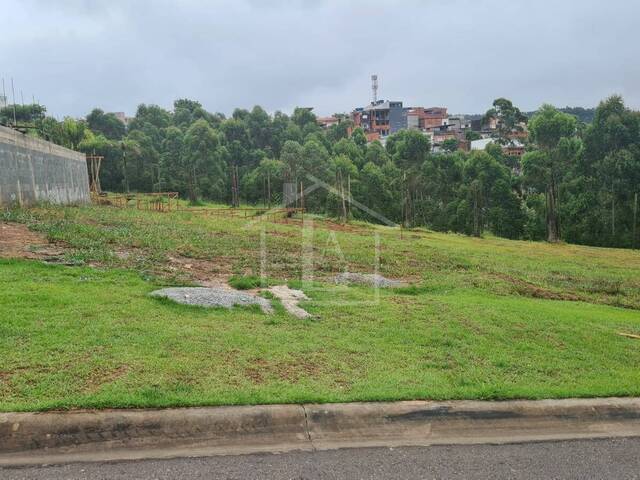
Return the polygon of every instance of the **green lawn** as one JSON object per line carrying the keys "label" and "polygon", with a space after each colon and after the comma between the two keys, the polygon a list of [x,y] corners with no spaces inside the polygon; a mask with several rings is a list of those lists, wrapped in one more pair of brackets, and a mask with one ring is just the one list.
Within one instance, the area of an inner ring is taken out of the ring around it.
{"label": "green lawn", "polygon": [[[630,251],[511,241],[496,238],[478,239],[421,231],[400,232],[395,229],[357,224],[346,230],[320,219],[314,219],[313,248],[317,282],[305,292],[312,298],[303,305],[320,320],[295,320],[278,307],[275,315],[265,315],[257,309],[210,310],[184,306],[146,296],[159,285],[191,282],[190,269],[177,269],[171,258],[189,259],[216,274],[259,274],[260,223],[249,226],[241,219],[225,219],[184,213],[158,214],[108,207],[38,209],[0,213],[0,220],[19,221],[67,246],[67,258],[85,262],[85,266],[54,266],[35,261],[0,260],[0,411],[87,407],[126,407],[408,399],[509,398],[640,395],[640,341],[616,335],[618,331],[640,334],[640,253]],[[302,233],[299,224],[265,223],[269,279],[300,286]],[[342,268],[370,272],[374,259],[375,231],[380,237],[382,274],[411,281],[413,288],[380,291],[379,299],[371,288],[336,286],[323,281]]]}

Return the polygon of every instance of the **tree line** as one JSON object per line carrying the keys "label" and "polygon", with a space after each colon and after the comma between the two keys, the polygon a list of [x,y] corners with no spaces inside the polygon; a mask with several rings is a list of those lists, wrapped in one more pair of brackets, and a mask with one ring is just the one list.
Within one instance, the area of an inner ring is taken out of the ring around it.
{"label": "tree line", "polygon": [[[319,188],[294,201],[308,210],[346,220],[353,218],[376,222],[383,216],[395,223],[480,236],[485,232],[512,239],[563,241],[588,245],[633,248],[640,246],[639,208],[640,176],[640,113],[626,107],[621,97],[613,96],[600,103],[588,125],[574,115],[544,104],[530,119],[507,99],[497,99],[485,117],[496,118],[495,142],[482,151],[463,152],[455,142],[448,142],[440,152],[433,152],[428,137],[418,131],[402,130],[388,137],[384,146],[378,141],[367,143],[366,135],[345,116],[341,122],[326,129],[320,128],[311,110],[297,107],[290,116],[280,112],[270,115],[259,105],[250,110],[236,109],[230,117],[206,111],[199,102],[186,99],[175,100],[172,111],[153,105],[141,105],[126,127],[116,116],[96,108],[82,120],[67,118],[60,122],[46,115],[45,107],[37,105],[15,106],[17,122],[34,126],[31,132],[59,144],[88,153],[103,155],[101,181],[103,189],[116,192],[145,192],[176,191],[195,204],[204,199],[239,207],[240,203],[278,205],[288,196],[306,190],[318,179],[331,188]],[[516,136],[525,143],[526,153],[521,157],[506,156],[503,148]],[[0,122],[7,124],[13,122],[14,108],[0,110]],[[351,198],[377,214],[373,217],[364,209],[351,207]]]}

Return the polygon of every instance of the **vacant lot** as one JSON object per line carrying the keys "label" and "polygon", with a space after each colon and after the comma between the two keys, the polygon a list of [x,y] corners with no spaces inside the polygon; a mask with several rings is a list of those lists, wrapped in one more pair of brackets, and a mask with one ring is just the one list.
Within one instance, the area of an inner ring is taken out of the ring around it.
{"label": "vacant lot", "polygon": [[[406,231],[363,224],[343,225],[312,217],[313,230],[302,230],[300,219],[268,223],[179,212],[165,214],[101,207],[18,210],[0,214],[20,243],[0,240],[0,256],[23,258],[0,259],[0,410],[26,410],[59,408],[200,405],[318,401],[471,398],[527,398],[640,394],[640,340],[619,336],[618,332],[640,334],[640,253],[629,251],[466,237],[422,231]],[[302,305],[319,319],[299,321],[278,308],[273,316],[256,309],[212,310],[183,306],[147,296],[160,285],[222,282],[232,275],[257,275],[262,262],[271,282],[299,286],[302,269],[313,265],[315,283],[304,291],[311,299]],[[372,272],[375,259],[376,233],[379,237],[381,274],[410,282],[411,287],[377,293],[371,288],[332,285],[331,276],[342,270]]]}

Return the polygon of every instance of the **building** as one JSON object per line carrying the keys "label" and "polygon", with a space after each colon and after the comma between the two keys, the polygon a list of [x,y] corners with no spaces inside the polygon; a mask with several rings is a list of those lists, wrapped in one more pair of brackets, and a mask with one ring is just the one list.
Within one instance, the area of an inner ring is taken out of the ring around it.
{"label": "building", "polygon": [[365,133],[366,138],[368,143],[370,143],[377,140],[378,141],[382,140],[381,139],[380,134],[376,132],[368,132],[370,133]]}
{"label": "building", "polygon": [[340,123],[340,118],[334,116],[331,116],[327,117],[318,117],[317,120],[318,125],[323,128],[328,128],[336,124]]}
{"label": "building", "polygon": [[525,152],[525,147],[520,141],[516,140],[512,140],[509,144],[503,147],[503,152],[506,156],[517,157],[521,157]]}
{"label": "building", "polygon": [[[521,142],[516,139],[510,141],[510,143],[502,146],[502,151],[504,155],[514,157],[521,157],[525,152],[525,146]],[[471,141],[470,149],[471,151],[480,150],[485,150],[488,145],[494,143],[494,139],[490,138],[485,138],[477,140]]]}
{"label": "building", "polygon": [[489,133],[494,132],[497,128],[498,123],[496,118],[491,117],[487,119],[483,117],[473,119],[470,123],[472,131],[483,133]]}
{"label": "building", "polygon": [[471,128],[471,122],[466,120],[465,116],[461,115],[454,116],[449,116],[445,121],[446,125],[448,125],[450,129],[457,132],[461,132],[467,129]]}
{"label": "building", "polygon": [[364,129],[366,133],[376,133],[383,137],[407,128],[407,111],[403,106],[402,101],[385,101],[381,100],[364,107],[356,108],[352,114],[352,118],[356,127],[360,127]]}
{"label": "building", "polygon": [[484,139],[474,140],[470,142],[470,150],[473,151],[479,150],[482,151],[490,144],[495,142],[492,138],[482,138]]}
{"label": "building", "polygon": [[407,118],[408,128],[412,129],[427,130],[434,127],[438,127],[444,124],[448,117],[447,108],[443,107],[432,107],[428,108],[420,107],[410,107],[407,112]]}

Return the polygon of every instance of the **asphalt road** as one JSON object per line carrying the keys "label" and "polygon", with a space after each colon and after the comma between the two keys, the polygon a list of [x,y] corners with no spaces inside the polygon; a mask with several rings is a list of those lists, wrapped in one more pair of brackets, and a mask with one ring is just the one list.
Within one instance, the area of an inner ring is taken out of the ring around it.
{"label": "asphalt road", "polygon": [[299,452],[274,455],[270,454],[103,463],[92,463],[20,468],[0,468],[0,480],[43,479],[51,480],[100,479],[236,479],[240,480],[257,479],[386,479],[549,479],[640,479],[640,438],[620,438],[608,440],[586,440],[493,446],[489,445],[349,449],[308,453]]}

